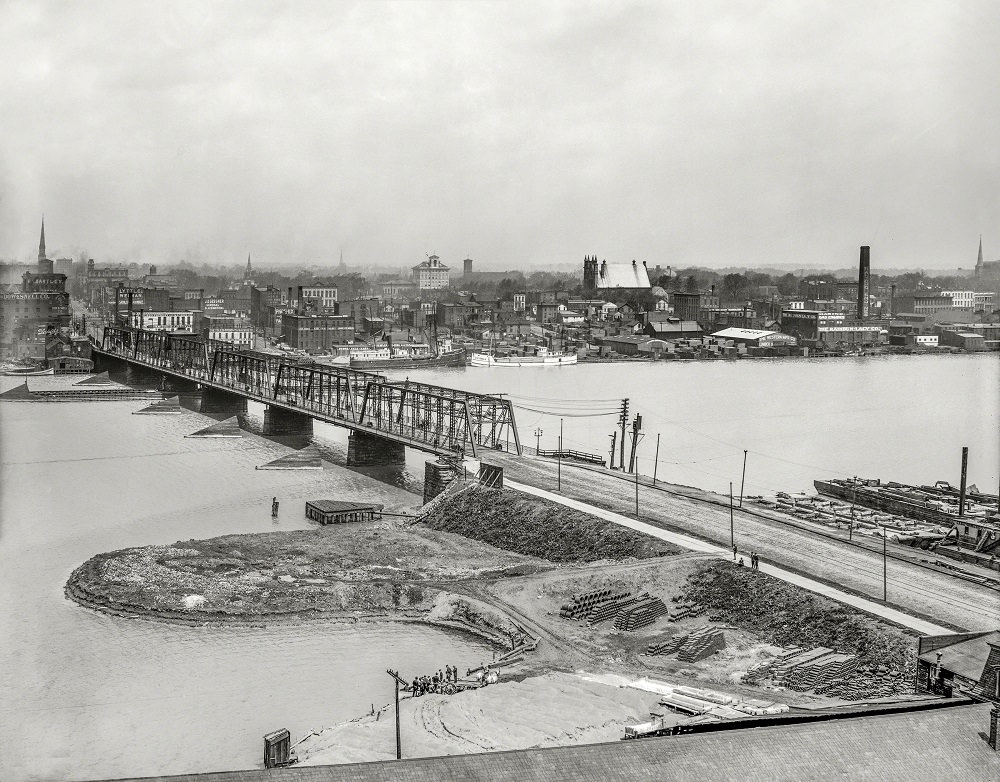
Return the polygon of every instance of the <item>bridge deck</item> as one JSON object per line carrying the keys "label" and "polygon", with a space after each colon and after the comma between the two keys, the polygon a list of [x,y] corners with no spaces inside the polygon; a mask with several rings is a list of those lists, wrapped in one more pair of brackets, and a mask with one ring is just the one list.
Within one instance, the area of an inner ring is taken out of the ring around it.
{"label": "bridge deck", "polygon": [[374,435],[438,456],[477,455],[477,447],[495,448],[508,434],[512,434],[519,453],[520,446],[511,403],[500,396],[476,394],[422,383],[390,382],[381,374],[326,365],[293,363],[282,357],[236,350],[234,346],[187,336],[108,326],[101,345],[92,347],[96,354],[123,361],[212,389],[297,413],[341,427]]}

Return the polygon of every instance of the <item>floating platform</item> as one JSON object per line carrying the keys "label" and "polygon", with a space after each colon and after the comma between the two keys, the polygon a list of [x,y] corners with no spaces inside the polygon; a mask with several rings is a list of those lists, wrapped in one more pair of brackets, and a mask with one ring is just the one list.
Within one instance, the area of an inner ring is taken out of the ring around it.
{"label": "floating platform", "polygon": [[184,437],[188,438],[242,438],[244,433],[240,427],[237,415],[229,418],[204,428]]}
{"label": "floating platform", "polygon": [[314,446],[307,446],[301,450],[256,467],[257,470],[323,470],[322,458],[318,449]]}
{"label": "floating platform", "polygon": [[162,395],[159,391],[139,390],[116,384],[108,386],[76,387],[75,383],[73,387],[42,390],[30,390],[26,380],[23,384],[0,394],[0,400],[7,401],[48,402],[109,401],[117,401],[138,399],[155,400],[161,399]]}
{"label": "floating platform", "polygon": [[343,523],[352,523],[376,520],[382,518],[383,504],[375,504],[355,503],[333,500],[313,500],[307,502],[305,508],[305,516],[324,525]]}

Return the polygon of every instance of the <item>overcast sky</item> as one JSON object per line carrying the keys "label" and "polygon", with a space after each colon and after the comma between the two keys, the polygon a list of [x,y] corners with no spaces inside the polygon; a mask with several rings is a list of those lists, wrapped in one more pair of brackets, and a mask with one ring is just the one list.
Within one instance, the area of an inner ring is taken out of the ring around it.
{"label": "overcast sky", "polygon": [[50,256],[86,253],[98,260],[241,262],[251,250],[258,265],[335,263],[342,247],[347,264],[412,265],[434,252],[451,265],[470,255],[481,269],[581,262],[584,255],[678,266],[853,265],[860,245],[871,244],[873,268],[973,266],[981,232],[988,259],[1000,257],[1000,8],[996,0],[921,2],[614,2],[194,3],[128,2],[0,2],[0,257],[32,259],[44,211]]}

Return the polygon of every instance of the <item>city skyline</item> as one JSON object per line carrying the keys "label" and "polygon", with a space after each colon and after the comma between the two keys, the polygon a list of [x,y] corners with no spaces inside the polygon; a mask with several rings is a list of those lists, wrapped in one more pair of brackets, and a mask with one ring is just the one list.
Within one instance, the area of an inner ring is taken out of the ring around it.
{"label": "city skyline", "polygon": [[0,160],[0,257],[29,262],[43,211],[50,222],[50,254],[129,262],[236,264],[250,250],[261,269],[337,263],[342,248],[347,266],[405,266],[434,251],[448,262],[471,256],[482,269],[551,267],[578,263],[583,254],[678,267],[850,268],[860,244],[871,245],[873,268],[971,269],[981,233],[988,258],[998,256],[991,231],[1000,221],[1000,163],[993,140],[1000,108],[994,85],[1000,57],[989,36],[998,12],[990,3],[917,4],[809,6],[694,4],[530,4],[278,5],[105,3],[83,7],[58,3],[8,4],[0,11],[3,65],[12,76],[0,89],[9,113]]}

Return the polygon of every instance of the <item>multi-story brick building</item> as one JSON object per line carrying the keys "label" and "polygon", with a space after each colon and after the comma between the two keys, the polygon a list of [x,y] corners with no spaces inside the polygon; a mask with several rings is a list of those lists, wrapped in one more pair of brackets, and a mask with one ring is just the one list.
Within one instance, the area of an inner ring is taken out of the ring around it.
{"label": "multi-story brick building", "polygon": [[427,260],[413,267],[413,272],[419,291],[441,289],[449,287],[449,267],[441,263],[438,255],[430,255]]}

